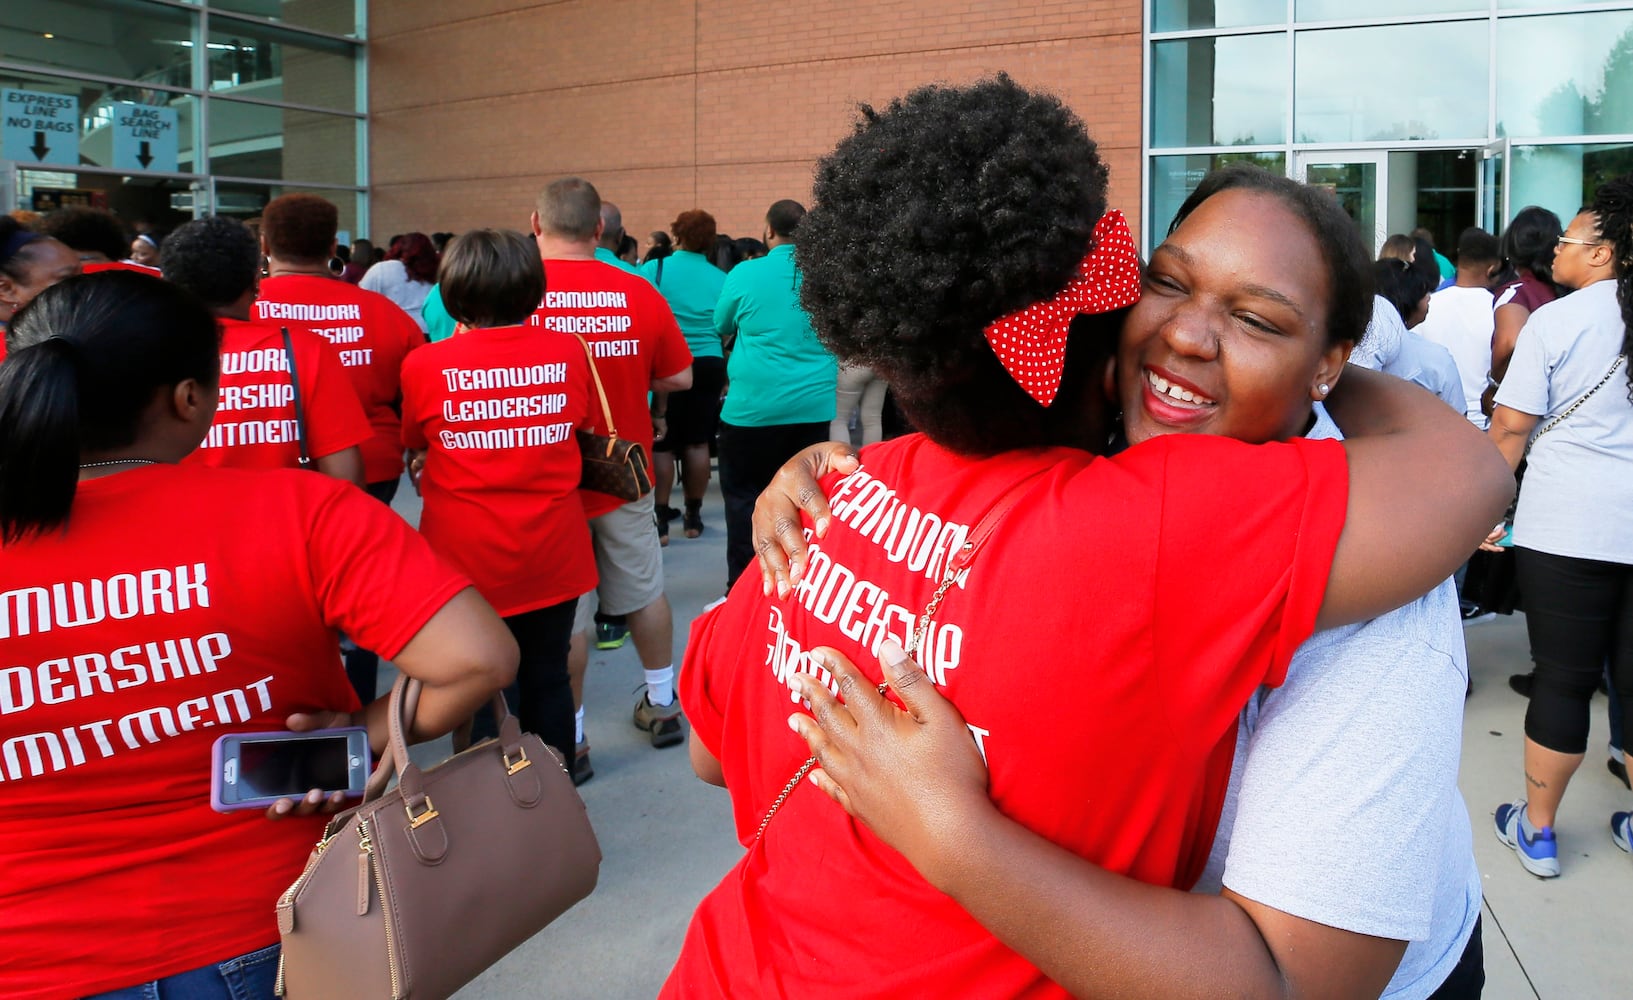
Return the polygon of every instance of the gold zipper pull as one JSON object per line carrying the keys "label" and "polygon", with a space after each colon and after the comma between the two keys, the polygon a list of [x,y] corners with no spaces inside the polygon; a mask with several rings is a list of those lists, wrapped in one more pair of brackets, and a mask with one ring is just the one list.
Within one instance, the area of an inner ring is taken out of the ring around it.
{"label": "gold zipper pull", "polygon": [[370,902],[370,882],[372,855],[372,844],[363,825],[358,823],[359,839],[357,901],[356,915],[363,916],[369,912]]}
{"label": "gold zipper pull", "polygon": [[285,995],[285,960],[283,951],[280,949],[277,966],[274,991],[275,995],[281,997]]}

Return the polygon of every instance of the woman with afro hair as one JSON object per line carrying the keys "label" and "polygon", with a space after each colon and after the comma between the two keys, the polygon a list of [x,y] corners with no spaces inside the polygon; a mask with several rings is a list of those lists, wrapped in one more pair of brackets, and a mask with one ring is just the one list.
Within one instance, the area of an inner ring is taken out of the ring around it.
{"label": "woman with afro hair", "polygon": [[[1104,458],[1116,415],[1109,379],[1123,309],[1140,295],[1133,241],[1119,213],[1105,211],[1107,172],[1081,122],[1057,100],[1000,77],[962,87],[922,87],[879,112],[865,107],[855,131],[818,165],[814,207],[802,226],[803,299],[819,335],[842,361],[868,364],[888,379],[918,433],[880,444],[821,483],[830,515],[815,524],[803,576],[763,589],[751,574],[694,624],[681,678],[695,771],[730,791],[744,858],[699,906],[663,996],[1065,996],[1065,991],[805,781],[816,761],[799,735],[820,689],[856,701],[881,675],[834,674],[838,653],[856,661],[904,646],[964,715],[987,767],[988,792],[1006,815],[1080,858],[1155,885],[1190,886],[1205,864],[1231,765],[1237,712],[1257,687],[1280,682],[1293,650],[1314,628],[1362,620],[1420,595],[1448,576],[1508,496],[1510,477],[1467,423],[1418,389],[1361,371],[1343,395],[1369,440],[1255,445],[1205,435],[1171,434]],[[1310,317],[1277,301],[1287,321],[1319,326],[1322,358],[1343,356],[1327,342],[1359,337],[1372,297],[1359,249],[1360,286],[1331,294],[1335,306]],[[1191,382],[1156,374],[1148,408],[1167,421],[1206,421],[1220,404]],[[1241,327],[1261,349],[1278,338],[1244,301],[1220,311],[1213,292],[1169,321],[1203,338],[1213,317]],[[1431,462],[1455,484],[1455,503],[1421,480]],[[1258,441],[1286,433],[1280,425],[1258,428]],[[780,544],[802,527],[785,520]]]}

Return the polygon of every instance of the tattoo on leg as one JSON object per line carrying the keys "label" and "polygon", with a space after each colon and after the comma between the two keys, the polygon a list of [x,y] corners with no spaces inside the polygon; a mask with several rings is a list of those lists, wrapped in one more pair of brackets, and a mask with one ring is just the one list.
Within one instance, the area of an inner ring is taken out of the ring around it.
{"label": "tattoo on leg", "polygon": [[1525,776],[1529,784],[1538,789],[1545,789],[1548,787],[1547,783],[1538,780],[1527,771]]}

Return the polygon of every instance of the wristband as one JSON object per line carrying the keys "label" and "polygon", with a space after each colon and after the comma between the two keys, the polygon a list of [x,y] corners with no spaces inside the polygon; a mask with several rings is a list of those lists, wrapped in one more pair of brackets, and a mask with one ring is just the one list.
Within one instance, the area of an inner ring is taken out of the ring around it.
{"label": "wristband", "polygon": [[1495,389],[1500,387],[1501,381],[1495,378],[1489,370],[1486,376],[1487,387]]}

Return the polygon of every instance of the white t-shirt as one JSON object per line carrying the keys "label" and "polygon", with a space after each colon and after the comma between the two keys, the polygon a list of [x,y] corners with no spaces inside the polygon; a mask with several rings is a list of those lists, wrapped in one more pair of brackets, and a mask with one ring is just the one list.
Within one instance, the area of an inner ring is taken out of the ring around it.
{"label": "white t-shirt", "polygon": [[1494,331],[1494,299],[1487,289],[1454,285],[1431,294],[1428,316],[1413,332],[1445,348],[1452,356],[1461,377],[1465,399],[1465,413],[1476,426],[1485,429],[1489,421],[1480,410],[1480,398],[1486,387],[1486,376],[1491,366],[1491,343]]}
{"label": "white t-shirt", "polygon": [[1389,371],[1389,367],[1397,358],[1401,343],[1408,332],[1397,309],[1385,297],[1374,295],[1372,317],[1360,341],[1352,352],[1348,362],[1376,371]]}
{"label": "white t-shirt", "polygon": [[384,295],[404,310],[424,333],[427,328],[422,313],[424,304],[433,285],[410,277],[406,267],[401,260],[388,260],[371,267],[358,283],[361,288]]}
{"label": "white t-shirt", "polygon": [[1633,564],[1633,405],[1630,401],[1626,362],[1584,403],[1546,434],[1541,431],[1602,381],[1622,347],[1624,329],[1613,280],[1601,280],[1534,310],[1521,331],[1504,381],[1495,398],[1498,404],[1539,417],[1515,517],[1514,545],[1550,554]]}
{"label": "white t-shirt", "polygon": [[[1442,984],[1460,959],[1481,910],[1481,880],[1474,860],[1469,816],[1457,786],[1467,663],[1455,589],[1449,580],[1414,603],[1370,621],[1316,633],[1296,651],[1283,686],[1260,690],[1243,711],[1228,792],[1208,865],[1195,891],[1217,892],[1222,884],[1248,898],[1298,917],[1345,930],[1409,942],[1384,1000],[1423,1000]],[[1341,434],[1319,405],[1311,438],[1341,438]]]}

